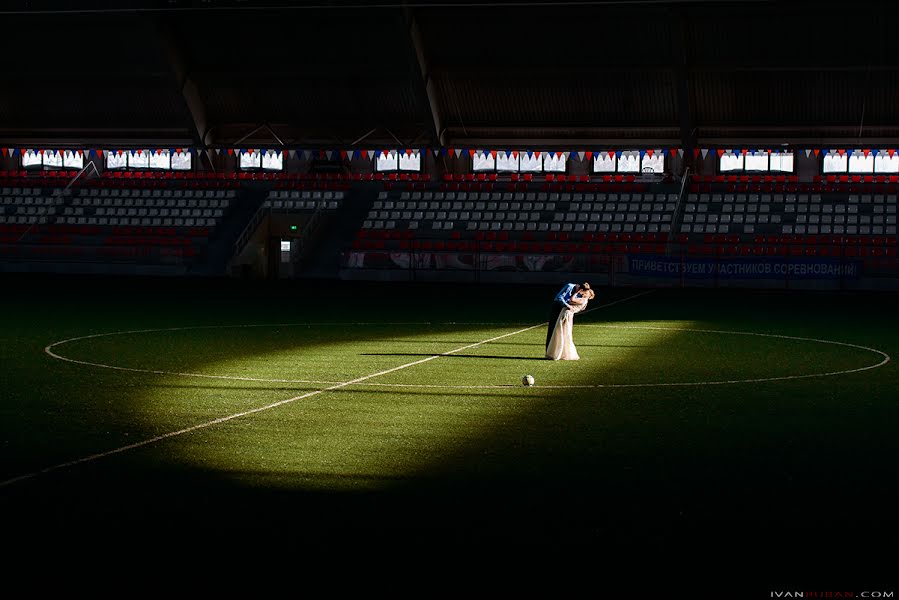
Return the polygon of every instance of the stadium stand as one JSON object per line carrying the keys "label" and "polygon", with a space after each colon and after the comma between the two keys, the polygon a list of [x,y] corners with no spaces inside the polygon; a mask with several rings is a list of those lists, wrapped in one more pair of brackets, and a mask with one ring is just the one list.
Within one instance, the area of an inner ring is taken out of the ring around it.
{"label": "stadium stand", "polygon": [[93,182],[89,187],[65,189],[56,182],[40,181],[57,186],[31,187],[27,185],[5,186],[0,191],[0,251],[6,261],[31,260],[103,263],[130,262],[186,267],[202,258],[207,245],[238,196],[237,189],[186,187],[182,181],[174,184],[123,182],[111,178]]}
{"label": "stadium stand", "polygon": [[473,232],[512,232],[513,237],[524,238],[526,233],[556,234],[619,233],[670,233],[677,204],[677,192],[652,191],[635,192],[549,192],[543,191],[489,192],[467,191],[382,192],[363,225],[363,230],[384,231],[420,231],[436,237],[449,237],[449,232],[465,232],[464,237],[474,237]]}
{"label": "stadium stand", "polygon": [[264,207],[276,212],[309,211],[319,210],[334,211],[340,208],[345,196],[345,190],[301,190],[297,189],[289,190],[271,190],[267,196]]}

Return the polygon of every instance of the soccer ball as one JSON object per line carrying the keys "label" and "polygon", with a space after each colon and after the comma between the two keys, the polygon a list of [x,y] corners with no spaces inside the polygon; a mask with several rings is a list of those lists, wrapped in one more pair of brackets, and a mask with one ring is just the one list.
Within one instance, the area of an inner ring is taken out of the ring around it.
{"label": "soccer ball", "polygon": [[522,378],[522,384],[525,386],[533,386],[535,382],[534,377],[531,375],[524,375]]}

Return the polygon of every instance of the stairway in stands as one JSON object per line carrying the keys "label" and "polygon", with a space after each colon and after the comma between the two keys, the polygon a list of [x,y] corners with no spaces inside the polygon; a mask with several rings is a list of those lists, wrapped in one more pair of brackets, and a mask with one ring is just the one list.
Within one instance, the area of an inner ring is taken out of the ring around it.
{"label": "stairway in stands", "polygon": [[320,227],[327,228],[318,235],[321,241],[312,254],[312,258],[299,276],[306,278],[334,278],[338,276],[341,265],[342,253],[349,247],[363,223],[371,207],[383,189],[380,184],[358,184],[349,193],[336,212],[328,217]]}
{"label": "stairway in stands", "polygon": [[226,275],[228,265],[233,255],[235,243],[249,221],[265,201],[270,186],[263,183],[245,183],[229,215],[221,224],[214,238],[210,240],[206,262],[195,267],[193,274],[199,275],[222,276]]}

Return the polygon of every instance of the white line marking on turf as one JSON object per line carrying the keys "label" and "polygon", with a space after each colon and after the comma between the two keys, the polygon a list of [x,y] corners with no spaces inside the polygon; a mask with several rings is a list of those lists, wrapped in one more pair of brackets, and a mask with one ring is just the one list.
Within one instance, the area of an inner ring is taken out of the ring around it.
{"label": "white line marking on turf", "polygon": [[[90,339],[121,335],[206,329],[277,327],[347,324],[340,323],[319,322],[321,323],[288,323],[193,326],[108,332],[76,337],[54,342],[44,348],[44,352],[53,358],[70,363],[122,371],[163,375],[170,375],[201,378],[274,383],[305,383],[319,385],[338,384],[342,382],[316,380],[259,378],[239,376],[218,375],[125,367],[70,358],[56,353],[53,349],[68,343]],[[356,322],[349,325],[494,325],[499,327],[512,326],[512,324],[493,323],[417,322]],[[612,306],[654,292],[649,290],[583,311],[582,315],[595,310]],[[546,325],[546,322],[528,327],[525,331]]]}
{"label": "white line marking on turf", "polygon": [[[466,345],[453,350],[431,356],[349,381],[341,382],[326,388],[310,392],[253,409],[237,413],[157,436],[108,451],[94,454],[39,470],[0,482],[0,488],[34,478],[40,475],[90,462],[121,453],[236,419],[261,412],[326,392],[363,382],[369,379],[421,364],[465,350],[544,326],[545,322],[478,342]],[[51,348],[69,341],[93,338],[117,334],[116,333],[96,334],[54,343],[47,346],[44,351],[52,357],[70,362],[123,370],[136,371],[140,370],[112,366],[95,364],[62,357],[52,352]],[[118,333],[141,333],[159,331],[174,331],[188,329],[214,328],[224,326],[198,326],[194,327],[171,328],[150,330],[138,330]],[[655,290],[648,290],[596,308],[604,308],[648,294]],[[276,325],[258,325],[238,325],[234,327],[278,326]],[[165,373],[158,371],[143,371],[151,373]]]}
{"label": "white line marking on turf", "polygon": [[[393,388],[458,389],[470,390],[519,388],[518,384],[492,384],[470,385],[363,382],[350,383],[322,380],[262,378],[143,369],[117,366],[68,358],[53,352],[52,348],[74,341],[108,336],[141,333],[207,329],[327,325],[336,324],[329,322],[305,323],[286,323],[194,326],[101,333],[62,340],[49,345],[43,350],[52,357],[67,362],[122,371],[212,379],[274,383],[325,385],[346,385]],[[606,325],[594,323],[586,323],[581,326],[610,328],[738,335],[786,339],[849,347],[874,353],[884,357],[880,362],[859,368],[828,372],[760,378],[698,381],[694,382],[653,382],[621,384],[540,385],[540,389],[584,389],[607,388],[662,387],[680,387],[770,382],[844,375],[877,368],[889,363],[892,357],[878,349],[850,343],[822,339],[750,332],[697,329],[685,329],[643,326]],[[352,325],[478,325],[511,326],[511,323],[479,322],[357,322]],[[586,310],[582,314],[605,308],[648,294],[650,290]],[[518,333],[546,325],[545,322],[522,330]],[[458,349],[448,354],[462,351]]]}

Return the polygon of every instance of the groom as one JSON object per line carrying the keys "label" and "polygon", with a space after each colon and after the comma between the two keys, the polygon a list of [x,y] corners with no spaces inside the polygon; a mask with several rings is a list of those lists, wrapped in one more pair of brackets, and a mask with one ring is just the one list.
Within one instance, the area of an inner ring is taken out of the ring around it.
{"label": "groom", "polygon": [[551,305],[548,317],[548,327],[545,346],[548,348],[557,319],[562,310],[568,309],[572,308],[569,302],[574,294],[583,291],[591,289],[590,284],[586,282],[580,284],[568,283],[555,296]]}

